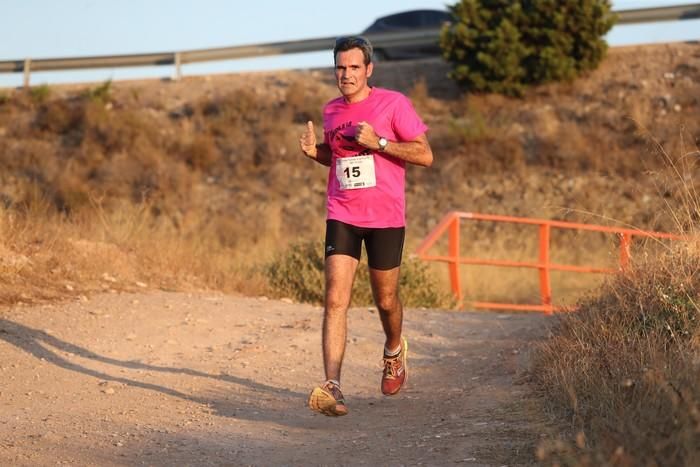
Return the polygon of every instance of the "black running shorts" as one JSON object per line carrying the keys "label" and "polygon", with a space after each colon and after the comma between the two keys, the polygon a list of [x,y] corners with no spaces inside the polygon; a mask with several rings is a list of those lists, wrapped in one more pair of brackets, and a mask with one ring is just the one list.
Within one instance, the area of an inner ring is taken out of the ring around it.
{"label": "black running shorts", "polygon": [[405,235],[405,227],[393,228],[361,228],[335,220],[327,220],[325,243],[325,257],[337,254],[349,255],[360,261],[362,241],[364,240],[368,258],[368,263],[371,268],[381,270],[388,270],[400,266]]}

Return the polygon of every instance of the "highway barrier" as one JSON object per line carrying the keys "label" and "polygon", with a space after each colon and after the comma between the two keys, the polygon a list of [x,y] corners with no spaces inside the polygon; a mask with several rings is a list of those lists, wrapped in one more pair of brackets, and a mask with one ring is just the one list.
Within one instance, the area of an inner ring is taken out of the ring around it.
{"label": "highway barrier", "polygon": [[[184,51],[143,54],[40,59],[29,58],[0,61],[0,73],[24,73],[23,85],[27,88],[30,84],[32,71],[48,71],[170,65],[175,67],[174,79],[179,80],[182,76],[182,64],[248,58],[267,56],[332,50],[336,37],[331,37],[311,39]],[[618,16],[617,24],[631,24],[664,21],[674,21],[700,18],[700,3],[650,8],[623,10],[615,12]],[[420,47],[437,43],[439,39],[440,28],[408,31],[366,34],[377,48],[389,48],[395,45]]]}

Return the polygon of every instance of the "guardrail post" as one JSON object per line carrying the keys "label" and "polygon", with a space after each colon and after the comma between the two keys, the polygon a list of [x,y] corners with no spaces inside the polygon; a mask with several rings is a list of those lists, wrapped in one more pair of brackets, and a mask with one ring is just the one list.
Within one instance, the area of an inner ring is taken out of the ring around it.
{"label": "guardrail post", "polygon": [[23,69],[24,76],[23,77],[23,87],[27,89],[30,85],[31,62],[31,61],[30,57],[24,60]]}
{"label": "guardrail post", "polygon": [[454,215],[449,227],[448,248],[451,259],[449,263],[449,270],[451,286],[458,303],[461,306],[463,298],[462,293],[460,277],[460,220],[459,216]]}
{"label": "guardrail post", "polygon": [[175,69],[174,80],[176,81],[180,81],[182,77],[181,66],[181,53],[176,51],[174,59],[175,65]]}
{"label": "guardrail post", "polygon": [[552,314],[552,297],[551,288],[549,255],[550,235],[550,224],[540,224],[539,231],[539,268],[540,286],[541,304],[549,308],[544,312],[547,314]]}
{"label": "guardrail post", "polygon": [[621,233],[620,236],[620,266],[622,271],[624,271],[628,268],[631,257],[631,251],[632,235],[629,233]]}

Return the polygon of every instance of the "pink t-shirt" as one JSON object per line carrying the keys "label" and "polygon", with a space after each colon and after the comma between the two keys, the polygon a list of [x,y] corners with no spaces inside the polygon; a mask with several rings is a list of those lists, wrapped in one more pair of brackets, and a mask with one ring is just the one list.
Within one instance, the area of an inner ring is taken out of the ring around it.
{"label": "pink t-shirt", "polygon": [[428,128],[416,113],[409,99],[399,92],[373,87],[368,97],[358,103],[347,103],[342,96],[328,102],[324,108],[324,142],[330,146],[332,153],[327,192],[327,218],[361,227],[380,228],[405,226],[405,162],[379,151],[372,151],[361,146],[354,140],[357,123],[364,121],[370,124],[377,134],[391,141],[410,141],[426,132]]}

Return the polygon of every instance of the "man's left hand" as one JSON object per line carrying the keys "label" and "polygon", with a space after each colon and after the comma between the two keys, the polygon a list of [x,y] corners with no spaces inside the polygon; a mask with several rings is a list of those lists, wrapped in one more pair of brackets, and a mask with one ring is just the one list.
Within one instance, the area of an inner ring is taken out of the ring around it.
{"label": "man's left hand", "polygon": [[378,142],[379,138],[372,126],[366,122],[362,121],[357,124],[355,138],[356,142],[364,147],[374,150],[378,150],[379,146]]}

